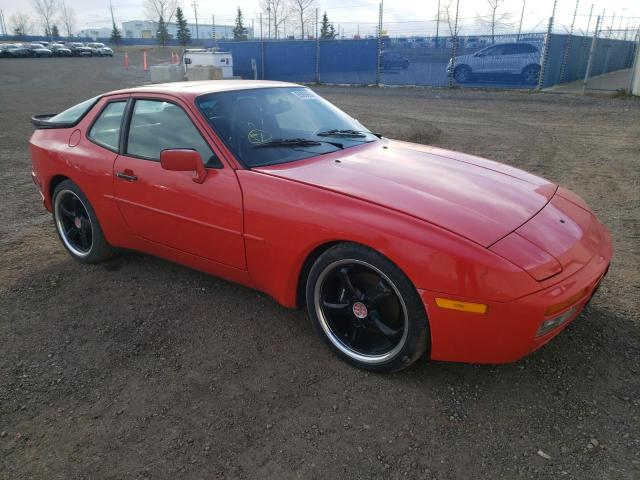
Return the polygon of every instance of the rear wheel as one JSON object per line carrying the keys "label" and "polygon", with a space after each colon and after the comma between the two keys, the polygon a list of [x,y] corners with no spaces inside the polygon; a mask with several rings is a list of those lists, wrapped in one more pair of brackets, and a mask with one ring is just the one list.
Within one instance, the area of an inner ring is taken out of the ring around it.
{"label": "rear wheel", "polygon": [[54,220],[58,234],[64,246],[73,258],[83,263],[97,263],[107,259],[113,255],[113,251],[104,236],[95,213],[87,198],[75,183],[66,179],[55,188],[52,199]]}
{"label": "rear wheel", "polygon": [[396,371],[408,367],[423,354],[428,345],[428,324],[423,304],[413,285],[400,269],[382,255],[364,246],[348,243],[344,243],[331,248],[321,255],[312,266],[307,282],[306,293],[308,313],[316,328],[327,344],[338,356],[357,367],[374,371]]}
{"label": "rear wheel", "polygon": [[459,83],[465,83],[470,81],[472,76],[472,71],[470,67],[466,65],[460,65],[455,68],[454,73],[454,79]]}
{"label": "rear wheel", "polygon": [[522,74],[522,79],[525,84],[537,84],[539,79],[540,71],[540,65],[529,65],[523,69]]}

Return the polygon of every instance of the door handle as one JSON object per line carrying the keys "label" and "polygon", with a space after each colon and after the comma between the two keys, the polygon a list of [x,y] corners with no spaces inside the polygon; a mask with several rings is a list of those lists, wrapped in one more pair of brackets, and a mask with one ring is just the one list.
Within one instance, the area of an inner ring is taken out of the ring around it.
{"label": "door handle", "polygon": [[120,178],[127,181],[132,182],[137,181],[138,177],[136,175],[135,176],[131,170],[126,170],[123,172],[118,172],[116,173],[116,177]]}

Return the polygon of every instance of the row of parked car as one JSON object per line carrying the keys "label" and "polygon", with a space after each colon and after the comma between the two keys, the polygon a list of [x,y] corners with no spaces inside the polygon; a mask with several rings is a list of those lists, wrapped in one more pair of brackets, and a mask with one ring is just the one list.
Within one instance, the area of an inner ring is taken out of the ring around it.
{"label": "row of parked car", "polygon": [[91,43],[71,42],[33,42],[24,44],[0,44],[0,58],[50,57],[55,56],[61,57],[82,56],[113,56],[113,50],[102,43],[95,42]]}

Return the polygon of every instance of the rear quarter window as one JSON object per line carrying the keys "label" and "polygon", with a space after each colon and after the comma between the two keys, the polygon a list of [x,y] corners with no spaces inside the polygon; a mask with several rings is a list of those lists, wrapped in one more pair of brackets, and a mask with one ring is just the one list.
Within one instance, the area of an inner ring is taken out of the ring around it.
{"label": "rear quarter window", "polygon": [[99,97],[94,97],[84,101],[48,119],[49,122],[56,123],[75,123],[79,121],[98,101]]}
{"label": "rear quarter window", "polygon": [[113,151],[118,151],[122,119],[126,105],[126,100],[116,101],[107,104],[91,127],[88,135],[91,140],[100,145]]}

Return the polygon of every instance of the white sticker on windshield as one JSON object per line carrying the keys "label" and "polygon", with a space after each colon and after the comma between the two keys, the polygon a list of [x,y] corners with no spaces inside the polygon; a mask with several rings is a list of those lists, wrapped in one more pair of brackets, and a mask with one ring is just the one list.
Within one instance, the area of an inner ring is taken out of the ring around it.
{"label": "white sticker on windshield", "polygon": [[303,100],[306,100],[317,99],[317,96],[311,91],[307,89],[303,89],[301,90],[292,90],[291,93],[295,95],[299,98]]}

